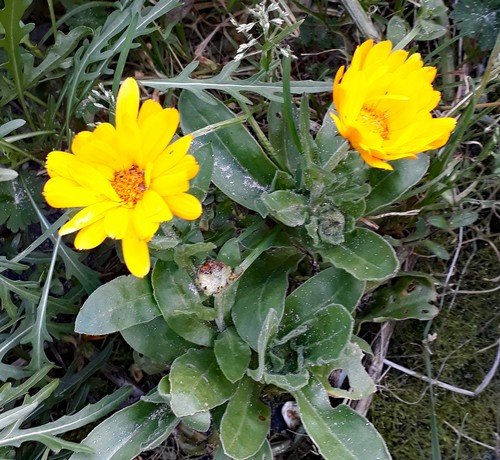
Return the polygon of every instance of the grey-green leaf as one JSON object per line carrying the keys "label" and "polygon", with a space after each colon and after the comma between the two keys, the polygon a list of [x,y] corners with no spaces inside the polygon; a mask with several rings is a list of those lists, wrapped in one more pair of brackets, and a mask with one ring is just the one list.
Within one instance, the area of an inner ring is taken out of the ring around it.
{"label": "grey-green leaf", "polygon": [[240,383],[236,392],[229,402],[221,422],[220,434],[221,440],[225,453],[236,460],[245,460],[258,452],[265,440],[270,427],[271,417],[271,412],[269,407],[260,401],[260,395],[261,386],[249,378],[244,378]]}
{"label": "grey-green leaf", "polygon": [[93,335],[108,334],[128,328],[134,325],[150,321],[161,314],[154,299],[150,283],[147,278],[140,279],[131,275],[127,276],[121,276],[100,287],[91,294],[84,304],[76,319],[75,332]]}
{"label": "grey-green leaf", "polygon": [[[364,399],[376,391],[376,387],[370,376],[367,372],[362,362],[364,354],[359,345],[351,342],[344,349],[340,357],[327,365],[316,367],[312,371],[316,378],[321,381],[330,396],[355,400]],[[347,374],[350,389],[335,388],[331,386],[329,379],[330,373],[335,369],[343,369]]]}
{"label": "grey-green leaf", "polygon": [[360,280],[374,280],[381,281],[394,276],[399,268],[399,262],[391,245],[380,236],[372,231],[364,228],[358,228],[346,235],[344,243],[325,249],[320,250],[321,255],[337,267],[345,270]]}
{"label": "grey-green leaf", "polygon": [[94,454],[90,455],[78,453],[72,456],[70,460],[118,460],[134,458],[142,452],[155,447],[168,437],[180,421],[170,410],[167,404],[161,405],[139,401],[133,405],[121,410],[105,420],[92,430],[81,443],[94,449]]}
{"label": "grey-green leaf", "polygon": [[171,397],[171,408],[177,416],[185,416],[209,410],[226,402],[235,392],[237,385],[227,380],[219,367],[212,349],[202,349],[196,350],[192,349],[175,360],[170,371]]}
{"label": "grey-green leaf", "polygon": [[340,304],[349,311],[353,311],[357,305],[364,291],[365,286],[365,282],[358,279],[340,268],[331,267],[317,274],[310,278],[296,289],[286,298],[285,307],[285,312],[280,331],[280,336],[283,336],[298,327],[313,316],[318,311],[328,305],[335,304]]}
{"label": "grey-green leaf", "polygon": [[374,168],[370,169],[369,176],[369,183],[372,189],[366,200],[366,206],[365,215],[372,215],[387,206],[398,200],[408,189],[421,180],[428,168],[429,164],[429,158],[426,154],[421,154],[415,159],[403,159],[390,163],[394,167],[394,171],[381,170]]}
{"label": "grey-green leaf", "polygon": [[233,383],[241,379],[245,373],[250,362],[251,355],[251,351],[249,347],[238,335],[234,328],[230,327],[219,335],[214,344],[214,350],[216,358],[220,368],[228,380]]}
{"label": "grey-green leaf", "polygon": [[283,316],[285,295],[288,285],[288,273],[295,268],[301,257],[293,248],[281,248],[261,255],[244,273],[240,278],[234,306],[232,310],[232,318],[239,335],[249,344],[252,349],[257,351],[259,336],[268,313],[271,309],[275,310],[279,322]]}
{"label": "grey-green leaf", "polygon": [[[217,187],[236,202],[252,210],[257,210],[256,201],[259,196],[270,187],[277,168],[266,156],[260,146],[250,134],[246,128],[239,124],[234,124],[196,138],[193,142],[193,147],[198,148],[210,144],[213,150],[214,158],[214,167],[212,180]],[[235,115],[221,102],[209,95],[205,94],[211,103],[204,102],[191,92],[183,91],[179,101],[179,109],[181,113],[181,125],[184,133],[189,133],[219,122],[233,119]]]}
{"label": "grey-green leaf", "polygon": [[432,304],[436,299],[436,294],[433,283],[430,279],[424,276],[411,275],[398,277],[393,286],[380,289],[373,295],[369,308],[361,314],[359,320],[364,321],[383,322],[389,320],[401,320],[412,318],[423,320],[429,320],[436,316],[439,312],[438,308]]}
{"label": "grey-green leaf", "polygon": [[261,195],[261,199],[271,215],[279,221],[290,227],[296,227],[304,224],[308,215],[308,205],[305,196],[301,195],[289,190],[280,190],[270,193],[265,193]]}
{"label": "grey-green leaf", "polygon": [[333,408],[330,403],[328,395],[323,387],[319,382],[312,380],[310,384],[297,391],[292,393],[298,404],[299,411],[302,422],[308,434],[316,445],[322,456],[327,460],[390,460],[390,455],[382,438],[369,421],[347,406],[341,405]]}
{"label": "grey-green leaf", "polygon": [[122,330],[121,333],[127,343],[136,351],[152,359],[158,363],[167,365],[171,363],[179,356],[185,353],[190,348],[194,346],[182,338],[173,331],[168,325],[163,317],[159,316],[148,322],[135,325],[129,328]]}

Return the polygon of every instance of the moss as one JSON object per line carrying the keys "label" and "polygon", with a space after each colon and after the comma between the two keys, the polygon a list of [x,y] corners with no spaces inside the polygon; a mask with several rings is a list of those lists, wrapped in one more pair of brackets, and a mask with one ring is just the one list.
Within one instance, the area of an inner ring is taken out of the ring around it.
{"label": "moss", "polygon": [[[458,294],[454,304],[450,306],[451,295],[446,297],[442,312],[433,322],[431,333],[437,333],[436,339],[430,344],[432,368],[435,378],[460,388],[473,391],[482,381],[494,362],[497,351],[497,346],[490,347],[497,341],[500,328],[500,291],[484,294]],[[381,388],[372,405],[370,417],[385,439],[395,460],[418,460],[431,458],[430,408],[428,386],[425,382],[391,369],[380,384]],[[491,446],[495,446],[500,420],[498,413],[500,398],[500,373],[497,373],[487,388],[478,396],[470,397],[434,387],[436,398],[436,414],[438,422],[440,446],[443,459],[455,459],[480,460],[492,458],[491,451],[469,440],[459,437],[446,422],[473,439]],[[411,320],[397,324],[387,358],[415,371],[425,374],[422,337],[426,323]],[[478,250],[461,281],[460,290],[481,290],[490,289],[496,285],[484,279],[498,277],[498,261],[490,246],[484,246]],[[457,266],[457,274],[462,273],[469,254],[464,249]]]}

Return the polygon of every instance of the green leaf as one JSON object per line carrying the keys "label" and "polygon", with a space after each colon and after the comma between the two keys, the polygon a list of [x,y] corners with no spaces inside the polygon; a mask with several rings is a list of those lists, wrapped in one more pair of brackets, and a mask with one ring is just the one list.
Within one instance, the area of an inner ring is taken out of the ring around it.
{"label": "green leaf", "polygon": [[387,30],[386,34],[387,38],[391,41],[394,46],[401,42],[410,31],[410,27],[407,21],[399,16],[395,14],[389,21],[387,25]]}
{"label": "green leaf", "polygon": [[[275,152],[277,162],[284,171],[289,171],[293,176],[300,164],[301,158],[301,154],[294,142],[290,131],[290,127],[285,118],[283,104],[273,101],[269,105],[267,117],[269,128],[269,140]],[[294,112],[294,119],[296,119],[296,112]]]}
{"label": "green leaf", "polygon": [[415,35],[415,40],[422,41],[427,41],[434,40],[441,37],[445,35],[447,31],[446,27],[433,21],[419,18],[418,17],[415,26],[418,27],[418,32],[416,36]]}
{"label": "green leaf", "polygon": [[[313,368],[312,372],[315,376],[323,385],[330,396],[337,398],[344,398],[354,400],[359,400],[367,397],[375,392],[376,388],[375,384],[366,370],[362,362],[364,354],[358,344],[354,343],[349,343],[343,350],[341,356],[327,365]],[[348,380],[350,387],[348,391],[340,388],[334,388],[330,385],[329,376],[334,369],[343,369],[347,374]]]}
{"label": "green leaf", "polygon": [[263,376],[265,383],[277,386],[279,388],[281,388],[289,392],[295,391],[305,386],[309,381],[310,376],[309,372],[305,368],[301,372],[294,374],[274,374],[265,372]]}
{"label": "green leaf", "polygon": [[217,261],[224,263],[230,267],[234,267],[238,266],[241,262],[241,257],[240,246],[239,242],[237,238],[228,239],[220,249],[217,256]]}
{"label": "green leaf", "polygon": [[210,324],[192,315],[180,315],[168,317],[167,324],[181,337],[194,344],[202,346],[212,346],[215,338],[216,332],[210,325]]}
{"label": "green leaf", "polygon": [[257,344],[258,362],[258,367],[255,369],[250,369],[246,372],[250,377],[257,381],[262,381],[266,366],[266,353],[271,338],[275,335],[279,325],[279,319],[275,309],[270,309],[262,325]]}
{"label": "green leaf", "polygon": [[240,383],[236,392],[229,402],[221,422],[220,433],[220,437],[224,451],[227,455],[237,460],[243,460],[257,453],[263,444],[269,431],[271,419],[271,411],[269,407],[260,401],[260,391],[262,387],[249,378],[244,378]]}
{"label": "green leaf", "polygon": [[351,312],[355,309],[365,289],[365,282],[359,280],[344,270],[334,267],[322,271],[309,279],[301,285],[286,298],[285,307],[285,312],[280,330],[280,336],[286,335],[314,316],[318,311],[327,306],[333,304],[339,304]]}
{"label": "green leaf", "polygon": [[[0,225],[5,224],[14,234],[27,228],[31,223],[37,222],[38,218],[37,213],[30,200],[30,194],[36,201],[36,206],[43,207],[42,186],[42,182],[33,170],[21,173],[21,177],[8,181],[0,182]],[[28,193],[23,184],[23,180],[30,192]]]}
{"label": "green leaf", "polygon": [[230,382],[225,378],[217,363],[214,353],[211,349],[202,349],[196,350],[192,349],[175,360],[170,370],[171,398],[171,408],[177,416],[185,416],[209,410],[222,404],[231,398],[236,389],[237,385]]}
{"label": "green leaf", "polygon": [[394,276],[399,268],[399,263],[394,251],[390,244],[377,234],[370,230],[362,228],[358,228],[346,236],[343,243],[333,247],[326,249],[320,251],[321,255],[337,267],[345,270],[360,280],[374,280],[381,281]]}
{"label": "green leaf", "polygon": [[199,171],[195,178],[191,180],[189,192],[191,194],[203,202],[205,198],[212,179],[214,164],[213,147],[209,144],[201,147],[196,150],[192,154],[196,159],[199,165]]}
{"label": "green leaf", "polygon": [[129,36],[128,29],[134,16],[138,14],[138,20],[133,32],[133,39],[150,32],[150,27],[156,20],[181,4],[180,0],[160,0],[150,7],[144,7],[143,0],[131,0],[124,9],[120,4],[116,4],[116,9],[109,14],[104,25],[95,32],[91,41],[78,49],[74,56],[72,66],[72,73],[67,80],[63,89],[66,93],[67,108],[66,113],[66,125],[68,125],[71,117],[77,105],[87,94],[91,89],[95,80],[106,74],[112,74],[113,70],[108,67],[109,63],[121,51]]}
{"label": "green leaf", "polygon": [[[215,313],[212,309],[202,306],[200,296],[197,288],[186,270],[179,268],[175,262],[158,260],[155,264],[151,278],[154,295],[160,310],[167,323],[177,334],[185,339],[198,345],[207,346],[211,345],[215,336],[215,331],[204,321]],[[202,317],[203,313],[210,316]]]}
{"label": "green leaf", "polygon": [[493,49],[500,27],[500,4],[499,0],[459,0],[454,6],[454,11],[450,14],[450,18],[453,19],[461,33],[469,37],[477,38],[481,50],[484,51]]}
{"label": "green leaf", "polygon": [[308,215],[308,204],[306,199],[304,196],[288,190],[279,190],[271,193],[263,193],[260,198],[273,217],[284,224],[290,227],[295,227],[304,224]]}
{"label": "green leaf", "polygon": [[23,68],[21,43],[24,39],[33,29],[35,25],[33,24],[24,25],[22,21],[24,14],[33,1],[31,0],[5,0],[5,4],[4,8],[0,10],[0,22],[4,29],[2,38],[0,38],[0,48],[4,48],[8,58],[8,61],[4,65],[8,70],[14,82],[18,96],[25,111],[25,116],[29,118],[29,113],[26,112],[27,108],[25,104],[23,82]]}
{"label": "green leaf", "polygon": [[[270,443],[267,439],[266,439],[257,453],[247,458],[247,460],[271,460],[274,458]],[[232,457],[227,456],[224,452],[223,446],[220,446],[214,454],[213,460],[232,460]]]}
{"label": "green leaf", "polygon": [[[196,138],[193,142],[193,147],[201,147],[209,144],[213,147],[214,161],[214,167],[212,181],[222,192],[238,203],[252,210],[257,210],[256,200],[265,191],[269,189],[277,169],[275,165],[267,158],[259,145],[244,126],[234,124]],[[191,92],[183,91],[179,101],[182,129],[184,133],[192,132],[218,122],[234,119],[235,115],[220,102],[211,96],[207,95],[211,103],[204,102]]]}
{"label": "green leaf", "polygon": [[4,138],[6,136],[13,131],[25,125],[26,121],[22,119],[16,119],[8,121],[0,126],[0,139]]}
{"label": "green leaf", "polygon": [[372,188],[371,192],[366,199],[366,207],[365,214],[373,214],[386,206],[395,202],[411,187],[421,180],[428,168],[429,164],[429,157],[424,154],[419,154],[416,160],[408,159],[402,159],[392,163],[393,171],[380,170],[372,167],[369,173],[369,183]]}
{"label": "green leaf", "polygon": [[215,341],[214,346],[215,355],[220,368],[226,377],[230,382],[234,383],[241,379],[245,373],[250,362],[251,355],[251,351],[247,344],[238,336],[235,329],[231,327],[222,332]]}
{"label": "green leaf", "polygon": [[309,385],[297,391],[292,393],[298,404],[299,411],[302,422],[308,434],[316,445],[322,456],[327,460],[390,460],[390,455],[382,438],[376,431],[371,423],[365,418],[347,406],[342,405],[332,408],[327,393],[319,382],[312,381]]}
{"label": "green leaf", "polygon": [[37,67],[32,67],[31,63],[29,60],[23,75],[25,87],[29,88],[35,85],[43,78],[49,76],[50,72],[60,70],[63,66],[64,62],[81,42],[83,38],[92,34],[92,29],[85,26],[79,26],[72,29],[66,34],[59,30],[56,37],[56,41],[54,45],[50,47],[43,60]]}
{"label": "green leaf", "polygon": [[329,171],[333,171],[338,163],[345,157],[346,152],[343,147],[346,143],[345,139],[338,135],[338,130],[330,114],[334,111],[334,107],[332,103],[329,107],[323,119],[323,123],[316,136],[315,140],[317,147],[317,153],[321,166]]}
{"label": "green leaf", "polygon": [[465,227],[470,225],[474,223],[480,217],[477,211],[466,209],[460,210],[452,214],[449,220],[449,228],[454,229],[461,227]]}
{"label": "green leaf", "polygon": [[[19,447],[22,443],[30,441],[49,442],[53,445],[59,440],[54,438],[55,435],[78,429],[86,424],[94,422],[114,409],[128,397],[131,389],[127,387],[119,390],[114,393],[103,398],[97,403],[88,405],[75,414],[68,416],[63,416],[57,420],[45,424],[40,426],[35,426],[31,428],[21,429],[14,427],[8,431],[0,434],[0,448],[6,446],[14,446]],[[45,394],[40,399],[46,398],[49,395]],[[44,388],[49,388],[49,385]]]}
{"label": "green leaf", "polygon": [[[176,334],[167,324],[163,317],[159,316],[150,321],[136,325],[120,331],[126,342],[136,351],[146,356],[159,363],[167,365],[191,348],[193,345]],[[155,340],[150,339],[154,336]]]}
{"label": "green leaf", "polygon": [[298,255],[295,249],[287,248],[282,248],[263,253],[243,274],[240,278],[234,306],[232,310],[232,318],[240,337],[248,343],[252,349],[257,350],[259,337],[264,323],[269,311],[274,308],[279,322],[283,316],[285,295],[288,287],[288,273],[296,267],[302,256]]}
{"label": "green leaf", "polygon": [[46,377],[49,372],[53,367],[53,365],[46,365],[36,372],[25,381],[14,387],[12,385],[10,382],[3,384],[0,388],[0,408],[2,408],[10,402],[15,400],[28,393],[28,389],[29,390]]}
{"label": "green leaf", "polygon": [[102,286],[92,293],[85,302],[76,319],[75,332],[93,335],[101,335],[123,330],[135,325],[148,322],[161,314],[154,299],[149,279],[140,279],[128,274],[128,276],[121,276]]}
{"label": "green leaf", "polygon": [[15,170],[1,167],[3,168],[0,168],[0,182],[4,182],[11,181],[17,178],[19,174]]}
{"label": "green leaf", "polygon": [[[265,74],[265,72],[252,76],[246,79],[232,79],[231,74],[235,72],[239,66],[239,62],[231,61],[223,68],[219,74],[209,78],[197,78],[193,79],[188,76],[198,67],[199,61],[194,61],[187,65],[180,74],[173,78],[158,80],[145,80],[140,82],[144,85],[164,91],[182,88],[190,91],[197,95],[200,99],[200,103],[212,104],[212,100],[204,90],[210,89],[227,92],[237,100],[241,101],[247,104],[252,104],[250,100],[241,94],[243,92],[253,92],[261,95],[273,101],[282,102],[282,98],[283,86],[281,82],[275,82],[259,81]],[[292,94],[315,93],[319,93],[331,91],[331,83],[307,80],[305,81],[293,81],[290,89]]]}
{"label": "green leaf", "polygon": [[303,347],[303,356],[305,365],[315,366],[324,364],[338,358],[342,351],[349,341],[352,332],[353,320],[350,314],[345,308],[340,305],[333,304],[315,311],[299,328],[303,328],[304,332],[296,338],[297,344]]}
{"label": "green leaf", "polygon": [[154,266],[151,280],[154,296],[162,313],[165,318],[176,314],[177,312],[182,313],[190,310],[193,306],[197,306],[202,302],[197,287],[185,269],[179,267],[174,262],[158,260]]}
{"label": "green leaf", "polygon": [[93,429],[87,437],[81,443],[94,449],[93,455],[81,454],[74,454],[69,458],[73,460],[109,460],[130,459],[134,458],[142,452],[156,447],[170,435],[180,421],[170,410],[169,406],[165,404],[161,405],[142,401],[138,402],[117,412]]}
{"label": "green leaf", "polygon": [[201,432],[207,432],[210,428],[211,420],[211,416],[210,411],[205,411],[203,412],[199,412],[190,416],[182,417],[182,423],[190,428],[190,429]]}
{"label": "green leaf", "polygon": [[436,294],[433,283],[429,278],[422,276],[411,275],[409,276],[401,276],[397,278],[393,286],[380,289],[373,295],[370,305],[358,318],[363,321],[383,322],[389,320],[401,320],[412,318],[423,320],[428,320],[434,318],[439,312],[438,308],[429,302],[436,302]]}
{"label": "green leaf", "polygon": [[450,255],[449,253],[443,245],[431,240],[423,239],[425,240],[420,240],[418,243],[427,249],[432,253],[439,258],[443,260],[449,260],[451,256]]}

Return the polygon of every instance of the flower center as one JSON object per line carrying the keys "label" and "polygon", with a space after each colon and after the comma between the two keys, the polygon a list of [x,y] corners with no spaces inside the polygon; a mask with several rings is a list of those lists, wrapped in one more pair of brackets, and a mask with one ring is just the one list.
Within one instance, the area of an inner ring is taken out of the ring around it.
{"label": "flower center", "polygon": [[389,129],[387,120],[388,118],[388,112],[381,112],[369,107],[363,107],[358,117],[358,119],[368,130],[381,136],[383,140],[389,140]]}
{"label": "flower center", "polygon": [[135,206],[142,197],[147,188],[144,179],[144,170],[139,169],[139,166],[134,165],[127,170],[115,172],[114,177],[111,181],[112,186],[121,199],[125,202],[127,206],[131,207]]}

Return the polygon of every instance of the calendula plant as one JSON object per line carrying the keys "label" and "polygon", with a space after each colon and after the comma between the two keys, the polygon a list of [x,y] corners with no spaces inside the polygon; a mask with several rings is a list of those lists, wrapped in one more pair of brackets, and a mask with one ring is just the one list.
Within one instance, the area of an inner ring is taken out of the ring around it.
{"label": "calendula plant", "polygon": [[[327,460],[384,460],[392,458],[381,434],[353,406],[376,392],[376,384],[365,369],[364,357],[374,354],[362,335],[362,323],[409,319],[430,320],[437,315],[435,286],[430,276],[402,269],[407,254],[399,238],[414,220],[391,232],[377,224],[387,215],[413,216],[412,211],[398,213],[398,202],[437,192],[438,180],[421,186],[424,176],[441,177],[449,166],[450,150],[463,134],[465,121],[433,114],[442,94],[432,86],[437,70],[416,53],[393,49],[392,42],[367,40],[356,48],[347,66],[339,66],[333,82],[291,81],[292,55],[285,41],[300,25],[283,1],[262,2],[252,8],[247,23],[234,21],[248,38],[255,33],[255,52],[235,47],[235,58],[210,78],[199,78],[194,60],[173,76],[145,70],[164,57],[162,45],[170,50],[186,45],[181,32],[172,37],[172,17],[161,19],[183,2],[129,0],[80,4],[77,12],[93,11],[101,22],[94,30],[78,24],[65,35],[56,28],[77,13],[69,12],[57,23],[52,2],[48,2],[55,41],[38,67],[26,56],[29,27],[21,21],[31,1],[6,0],[0,22],[17,43],[0,41],[9,57],[5,80],[17,93],[1,100],[17,99],[31,126],[41,125],[40,110],[29,110],[32,103],[51,111],[47,130],[7,139],[11,161],[0,172],[7,198],[0,203],[6,208],[20,202],[31,210],[24,220],[0,218],[13,231],[38,220],[41,233],[24,247],[13,237],[0,267],[0,296],[4,310],[0,330],[5,340],[0,347],[2,380],[18,380],[18,385],[4,384],[0,389],[0,456],[25,458],[128,459],[176,442],[186,455],[209,455],[216,459],[270,459],[290,455],[305,438]],[[100,368],[116,386],[124,386],[109,358],[117,350],[133,376],[145,383],[111,392],[95,377]],[[16,166],[38,159],[13,142],[40,137],[37,152],[48,175],[43,185],[25,170],[15,177]],[[277,445],[276,413],[286,401],[294,432]],[[45,98],[29,91],[64,75],[60,91]],[[317,116],[309,97],[325,91],[334,102]],[[56,339],[78,350],[69,365],[53,346]],[[241,63],[262,52],[261,69],[253,74]],[[3,136],[24,125],[14,120],[0,127]],[[126,65],[137,44],[142,47],[139,60]],[[42,260],[34,270],[23,262]],[[95,340],[106,340],[107,347],[93,346]],[[92,429],[69,433],[91,423]],[[98,388],[99,399],[88,394]]]}
{"label": "calendula plant", "polygon": [[[390,458],[384,442],[367,420],[344,403],[366,397],[376,389],[360,360],[369,349],[355,333],[355,311],[369,281],[379,284],[398,274],[399,260],[390,242],[360,223],[360,218],[390,205],[422,177],[429,163],[426,155],[415,157],[421,150],[444,145],[455,123],[454,119],[434,120],[429,113],[440,97],[429,85],[436,70],[423,66],[418,54],[406,61],[407,52],[392,53],[389,41],[374,46],[369,40],[355,52],[352,67],[337,74],[334,96],[338,116],[329,112],[315,139],[309,132],[307,98],[303,98],[299,111],[300,125],[276,115],[287,108],[276,103],[269,112],[269,156],[243,125],[227,123],[237,118],[223,103],[205,93],[203,100],[184,90],[178,104],[184,136],[168,146],[178,123],[178,112],[147,100],[139,111],[138,85],[131,78],[124,81],[117,98],[116,128],[104,122],[92,132],[79,133],[71,145],[73,153],[51,152],[46,163],[51,178],[43,191],[48,201],[58,207],[87,206],[59,230],[62,235],[79,230],[74,245],[81,250],[99,245],[106,236],[122,241],[124,260],[132,275],[115,278],[92,293],[77,316],[75,331],[93,336],[119,332],[134,350],[169,370],[154,392],[135,405],[121,411],[95,428],[82,443],[95,449],[95,458],[102,458],[117,439],[103,435],[130,418],[157,437],[146,443],[149,449],[168,436],[179,423],[204,433],[211,428],[220,434],[216,457],[240,459],[270,457],[271,403],[278,393],[294,397],[304,428],[325,458]],[[432,318],[437,310],[428,303],[435,295],[427,279],[407,276],[387,290],[400,301],[390,302],[382,296],[360,320],[409,317]],[[331,117],[368,164],[392,171],[371,171],[337,134]],[[124,436],[120,455],[131,457],[145,449]],[[335,369],[343,369],[349,379],[349,388],[336,387],[329,378]],[[238,217],[221,216],[219,201],[239,204]],[[397,119],[397,107],[404,104],[413,110],[414,117]],[[207,203],[201,224],[185,222],[200,217],[200,199]],[[366,85],[352,97],[348,87],[362,80]],[[149,271],[148,241],[155,261],[150,277],[143,278]],[[300,272],[309,276],[300,286],[293,280]],[[383,161],[409,156],[413,158],[389,165]],[[386,73],[370,81],[364,74],[376,74],[377,68]],[[415,139],[417,134],[423,119],[427,123],[425,131]],[[222,124],[227,126],[214,131],[206,128]],[[339,402],[333,407],[328,398],[335,397]],[[190,178],[194,195],[187,194]],[[191,133],[202,132],[193,140]]]}

